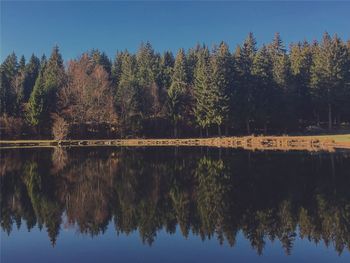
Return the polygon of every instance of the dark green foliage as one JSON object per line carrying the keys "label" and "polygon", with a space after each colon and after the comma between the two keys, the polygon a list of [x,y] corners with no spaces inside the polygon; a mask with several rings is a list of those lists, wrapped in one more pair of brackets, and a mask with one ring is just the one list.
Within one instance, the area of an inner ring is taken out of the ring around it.
{"label": "dark green foliage", "polygon": [[105,52],[100,52],[99,50],[95,49],[94,49],[90,52],[90,56],[95,63],[102,66],[106,72],[110,75],[112,71],[112,64],[110,60],[106,54]]}
{"label": "dark green foliage", "polygon": [[276,101],[274,101],[276,109],[280,109],[274,113],[274,121],[279,127],[285,127],[291,123],[291,118],[294,117],[289,106],[294,103],[289,101],[290,97],[290,67],[289,57],[288,56],[282,40],[279,34],[280,33],[276,33],[272,43],[267,47],[269,54],[271,58],[272,65],[272,69],[274,84],[276,88],[274,96]]}
{"label": "dark green foliage", "polygon": [[[278,32],[269,45],[258,48],[254,35],[250,32],[245,41],[231,53],[227,44],[223,42],[211,51],[204,45],[197,45],[187,51],[180,49],[175,60],[172,52],[166,51],[162,54],[155,52],[149,42],[143,43],[134,55],[126,51],[117,53],[112,64],[107,54],[96,49],[89,52],[89,57],[94,66],[100,66],[107,75],[107,80],[100,74],[93,79],[107,81],[118,114],[119,130],[113,128],[114,134],[120,133],[121,137],[130,136],[164,137],[172,134],[176,137],[196,136],[205,130],[206,134],[221,135],[224,127],[226,135],[249,133],[278,133],[303,132],[309,126],[319,126],[318,130],[326,127],[330,129],[334,126],[343,129],[350,125],[350,41],[345,42],[336,35],[332,37],[326,33],[320,43],[315,41],[311,44],[305,41],[292,44],[287,50]],[[58,108],[58,94],[69,82],[62,58],[57,47],[55,47],[48,61],[44,55],[40,60],[32,54],[27,64],[23,55],[18,62],[14,53],[6,58],[0,68],[1,85],[0,99],[1,117],[14,123],[21,122],[28,133],[27,123],[48,135],[52,125],[52,116],[72,108],[68,105]],[[82,69],[74,73],[88,78],[76,78],[84,80],[79,85],[83,87],[89,79],[91,67],[86,66],[86,71]],[[90,99],[84,98],[80,101],[90,101],[94,105],[106,105],[96,96],[90,95]],[[72,104],[79,103],[80,94],[74,100],[64,99]],[[91,86],[99,87],[101,83],[95,83]],[[5,127],[4,130],[10,131],[12,127]],[[103,112],[110,111],[105,106]],[[59,94],[64,97],[64,93]]]}
{"label": "dark green foliage", "polygon": [[33,53],[27,65],[26,66],[26,79],[24,89],[24,101],[27,102],[34,87],[35,83],[36,80],[39,74],[40,68],[40,61]]}
{"label": "dark green foliage", "polygon": [[310,121],[312,118],[312,105],[310,87],[310,81],[311,73],[310,73],[312,62],[312,47],[309,43],[305,42],[301,43],[300,42],[291,46],[290,54],[291,72],[291,82],[289,95],[290,95],[290,112],[295,118],[298,122],[298,125],[303,125],[302,121]]}
{"label": "dark green foliage", "polygon": [[122,63],[123,55],[124,53],[118,51],[112,65],[111,71],[111,75],[113,82],[116,88],[117,87],[118,87],[120,79],[122,72]]}
{"label": "dark green foliage", "polygon": [[37,126],[45,121],[45,117],[47,117],[45,114],[47,110],[47,104],[45,101],[45,87],[43,74],[43,70],[41,70],[37,79],[36,80],[35,85],[31,94],[29,101],[27,118],[30,125]]}
{"label": "dark green foliage", "polygon": [[263,126],[265,134],[266,133],[268,124],[272,121],[273,115],[280,109],[275,108],[276,96],[277,91],[273,81],[272,60],[267,48],[264,45],[258,52],[255,57],[253,63],[252,69],[252,73],[254,77],[254,80],[255,114],[256,121]]}
{"label": "dark green foliage", "polygon": [[148,119],[154,117],[160,113],[162,107],[161,107],[159,99],[160,97],[160,90],[157,84],[157,77],[160,71],[159,64],[159,55],[156,55],[150,43],[148,42],[145,44],[142,43],[136,55],[137,67],[136,79],[138,83],[142,90],[142,94],[141,98],[142,100],[140,105],[144,118]]}
{"label": "dark green foliage", "polygon": [[16,97],[16,101],[15,106],[16,104],[15,112],[18,114],[22,113],[20,108],[25,99],[24,96],[26,82],[27,76],[25,60],[24,56],[22,56],[19,62],[18,66],[18,70],[16,76],[13,81],[13,87],[15,91]]}
{"label": "dark green foliage", "polygon": [[64,85],[65,81],[65,74],[62,57],[57,46],[55,46],[49,59],[47,63],[45,58],[42,59],[41,68],[39,75],[36,81],[31,95],[29,101],[28,112],[27,116],[30,124],[34,126],[39,126],[39,128],[45,126],[46,130],[50,125],[50,114],[54,112],[56,108],[57,94],[60,88]]}
{"label": "dark green foliage", "polygon": [[324,110],[325,108],[328,116],[328,128],[331,129],[334,121],[334,116],[337,111],[337,107],[343,96],[344,96],[349,68],[349,59],[346,46],[336,34],[332,39],[327,32],[325,33],[319,46],[315,47],[313,57],[313,63],[311,69],[311,82],[312,90],[316,103],[316,109],[319,114],[324,114]]}
{"label": "dark green foliage", "polygon": [[174,57],[172,53],[168,51],[164,52],[160,59],[159,65],[159,69],[157,79],[156,81],[159,88],[159,101],[162,113],[166,112],[166,105],[168,97],[168,90],[170,87],[172,83],[172,79],[174,68],[175,61]]}
{"label": "dark green foliage", "polygon": [[244,42],[242,46],[238,46],[234,54],[234,78],[233,80],[234,84],[231,97],[231,120],[234,125],[239,126],[243,126],[246,128],[248,135],[251,131],[251,123],[254,119],[255,105],[254,79],[252,73],[253,62],[256,54],[257,49],[256,45],[256,41],[252,33],[250,33],[247,38]]}
{"label": "dark green foliage", "polygon": [[211,118],[214,124],[218,125],[218,135],[221,136],[221,125],[224,124],[228,125],[229,119],[229,113],[230,99],[232,95],[233,83],[233,61],[227,43],[222,42],[217,49],[215,49],[212,59],[213,81],[214,110],[213,110]]}
{"label": "dark green foliage", "polygon": [[132,133],[138,133],[141,129],[141,124],[143,112],[141,107],[142,99],[142,91],[140,86],[136,78],[137,64],[135,56],[130,54],[126,51],[120,56],[121,62],[121,70],[119,82],[116,94],[116,106],[118,115],[121,129],[121,138]]}
{"label": "dark green foliage", "polygon": [[196,122],[200,129],[206,129],[208,136],[208,129],[213,123],[213,118],[215,110],[215,106],[214,104],[215,100],[215,96],[213,87],[212,76],[212,70],[210,62],[210,54],[208,48],[204,47],[204,48],[198,51],[198,60],[196,66],[195,72],[194,87],[194,109],[193,109]]}
{"label": "dark green foliage", "polygon": [[1,66],[0,71],[1,82],[0,89],[0,112],[5,113],[10,115],[14,115],[17,107],[16,92],[14,86],[15,79],[18,71],[17,57],[14,52],[5,59]]}
{"label": "dark green foliage", "polygon": [[185,54],[183,49],[180,49],[176,57],[174,68],[174,72],[173,72],[171,84],[167,92],[168,94],[168,110],[169,116],[174,126],[174,137],[177,137],[177,128],[178,122],[183,120],[186,115],[186,107],[190,101],[189,100],[189,96],[187,74],[187,70],[186,59]]}

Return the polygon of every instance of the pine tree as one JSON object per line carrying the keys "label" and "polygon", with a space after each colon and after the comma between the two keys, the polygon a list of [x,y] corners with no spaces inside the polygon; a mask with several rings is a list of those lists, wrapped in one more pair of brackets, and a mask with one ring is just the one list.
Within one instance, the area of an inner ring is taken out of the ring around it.
{"label": "pine tree", "polygon": [[17,108],[16,103],[16,93],[13,87],[13,83],[16,77],[18,70],[18,66],[17,57],[15,53],[13,52],[5,59],[0,68],[1,85],[0,86],[0,111],[3,115],[5,113],[9,115],[15,115],[15,109]]}
{"label": "pine tree", "polygon": [[44,68],[42,68],[36,80],[33,90],[29,99],[28,105],[27,118],[28,122],[33,126],[38,126],[44,122],[45,120],[46,106],[47,108],[45,101],[45,86],[43,74],[44,72]]}
{"label": "pine tree", "polygon": [[336,34],[332,40],[328,33],[325,33],[322,41],[314,54],[313,64],[311,68],[311,83],[314,94],[318,99],[319,105],[319,110],[322,108],[327,108],[328,116],[328,127],[331,131],[334,119],[333,111],[344,93],[344,89],[346,81],[346,77],[348,69],[347,66],[347,62],[348,58],[346,46]]}
{"label": "pine tree", "polygon": [[172,82],[172,77],[174,66],[175,61],[174,57],[172,53],[168,51],[164,52],[160,59],[159,65],[159,69],[158,74],[156,80],[157,86],[159,89],[159,101],[161,109],[162,115],[163,116],[165,116],[167,111],[167,104],[168,90]]}
{"label": "pine tree", "polygon": [[161,108],[159,100],[159,88],[157,85],[157,77],[159,73],[159,56],[156,55],[150,43],[148,42],[145,44],[142,43],[138,51],[136,56],[137,62],[137,80],[140,86],[143,90],[143,101],[141,105],[142,107],[143,114],[146,119],[153,117],[160,113]]}
{"label": "pine tree", "polygon": [[198,60],[199,54],[204,47],[205,46],[201,47],[198,43],[197,46],[194,48],[189,49],[189,50],[187,53],[187,58],[186,56],[187,64],[187,73],[189,85],[193,87],[195,82],[195,75],[196,67]]}
{"label": "pine tree", "polygon": [[229,109],[230,99],[232,92],[233,66],[232,55],[230,54],[228,45],[222,42],[218,48],[214,53],[212,58],[213,80],[213,91],[214,99],[213,106],[214,108],[213,115],[211,118],[218,127],[218,133],[221,137],[221,126],[223,123],[228,124],[229,114]]}
{"label": "pine tree", "polygon": [[24,93],[26,82],[27,75],[26,70],[25,56],[21,56],[18,66],[18,69],[15,77],[12,82],[12,85],[14,89],[16,97],[15,109],[14,110],[17,115],[20,115],[22,112],[21,107],[24,101]]}
{"label": "pine tree", "polygon": [[24,102],[28,102],[28,100],[33,89],[35,84],[35,82],[39,74],[40,68],[40,61],[33,53],[27,65],[26,66],[26,79],[24,89]]}
{"label": "pine tree", "polygon": [[210,56],[208,48],[204,47],[198,54],[198,59],[195,72],[194,91],[194,98],[195,102],[194,107],[194,115],[197,123],[200,128],[202,134],[202,129],[206,129],[206,134],[208,137],[208,129],[214,121],[210,118],[214,115],[214,104],[215,98],[213,93],[212,82],[212,71],[210,65]]}
{"label": "pine tree", "polygon": [[278,104],[279,111],[275,113],[276,117],[275,120],[279,120],[278,121],[280,125],[286,125],[285,120],[290,120],[293,116],[291,109],[293,102],[289,100],[290,96],[290,90],[288,89],[290,82],[290,65],[289,58],[287,54],[282,40],[279,33],[276,33],[272,43],[268,46],[268,50],[270,54],[272,61],[272,67],[273,77],[275,84],[277,88],[276,92],[276,96],[279,96],[275,103],[279,103]]}
{"label": "pine tree", "polygon": [[348,55],[347,66],[346,66],[348,70],[347,69],[346,77],[345,90],[345,94],[344,99],[345,103],[343,103],[343,109],[344,113],[346,116],[346,120],[349,121],[350,121],[350,107],[348,107],[348,104],[350,100],[350,40],[348,40],[347,43],[347,51]]}
{"label": "pine tree", "polygon": [[46,57],[43,57],[41,65],[41,71],[37,80],[36,81],[33,91],[29,100],[28,114],[28,118],[31,124],[35,126],[39,126],[43,127],[43,125],[50,126],[50,114],[54,112],[56,107],[57,97],[58,92],[65,83],[66,79],[65,74],[62,57],[57,46],[55,46],[49,59],[46,63]]}
{"label": "pine tree", "polygon": [[254,81],[256,101],[256,106],[255,112],[257,121],[262,124],[264,129],[264,133],[266,133],[268,124],[270,123],[274,112],[278,110],[275,106],[276,99],[275,98],[276,94],[275,87],[273,84],[272,60],[269,53],[267,48],[264,45],[257,53],[254,59],[252,73],[254,77]]}
{"label": "pine tree", "polygon": [[143,112],[142,111],[142,91],[136,77],[137,71],[137,62],[135,56],[132,55],[125,51],[122,57],[121,66],[121,71],[119,83],[116,95],[116,106],[121,128],[121,137],[127,136],[127,133],[131,131],[133,134],[137,134],[141,129],[141,124]]}
{"label": "pine tree", "polygon": [[236,122],[240,123],[244,123],[248,134],[250,134],[250,123],[254,120],[255,104],[255,99],[254,85],[252,73],[253,62],[257,51],[256,45],[256,41],[252,33],[249,33],[248,37],[243,43],[242,47],[238,46],[234,54],[234,85],[232,97],[231,102],[231,109],[233,118]]}
{"label": "pine tree", "polygon": [[110,77],[112,69],[112,64],[105,52],[102,52],[97,49],[93,49],[90,53],[90,55],[89,55],[95,64],[96,63],[97,65],[101,65],[108,74]]}
{"label": "pine tree", "polygon": [[125,53],[121,52],[118,51],[113,62],[111,70],[111,76],[113,83],[115,87],[118,87],[122,71],[121,67],[122,67],[123,56],[124,54]]}
{"label": "pine tree", "polygon": [[186,105],[189,101],[188,100],[189,91],[188,93],[188,83],[187,74],[186,59],[185,54],[183,49],[180,49],[176,57],[174,68],[174,72],[172,76],[172,81],[170,86],[168,90],[168,105],[169,115],[174,127],[174,137],[177,137],[178,122],[184,118],[186,114]]}
{"label": "pine tree", "polygon": [[172,79],[173,71],[175,63],[175,59],[172,53],[173,52],[167,51],[165,52],[164,52],[161,58],[160,65],[160,70],[158,80],[157,82],[159,86],[166,90],[169,88],[172,82]]}
{"label": "pine tree", "polygon": [[293,106],[292,113],[296,118],[300,122],[304,122],[311,119],[312,107],[310,89],[310,80],[311,76],[310,72],[312,63],[312,48],[308,42],[304,41],[303,43],[292,44],[290,50],[291,75],[290,92],[290,99]]}

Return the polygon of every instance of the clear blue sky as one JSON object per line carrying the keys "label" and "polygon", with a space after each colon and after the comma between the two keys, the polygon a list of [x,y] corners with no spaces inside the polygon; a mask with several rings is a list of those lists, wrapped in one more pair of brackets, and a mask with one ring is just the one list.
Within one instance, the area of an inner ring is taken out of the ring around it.
{"label": "clear blue sky", "polygon": [[44,53],[49,54],[53,45],[58,44],[65,59],[74,58],[85,51],[94,48],[106,51],[109,56],[114,57],[117,50],[129,49],[134,52],[142,41],[150,41],[156,50],[161,52],[167,49],[174,51],[181,47],[188,48],[204,42],[210,46],[223,40],[227,42],[232,49],[244,40],[250,30],[254,33],[259,45],[271,41],[275,32],[280,32],[283,39],[286,43],[294,42],[305,39],[309,40],[320,39],[325,30],[332,34],[336,32],[344,39],[350,39],[350,2],[284,2],[183,2],[105,2],[98,1],[88,2],[79,1],[71,2],[34,2],[28,1],[20,2],[8,1],[1,3],[1,62],[10,52],[15,51],[17,55],[23,54],[28,58],[32,52],[40,56]]}

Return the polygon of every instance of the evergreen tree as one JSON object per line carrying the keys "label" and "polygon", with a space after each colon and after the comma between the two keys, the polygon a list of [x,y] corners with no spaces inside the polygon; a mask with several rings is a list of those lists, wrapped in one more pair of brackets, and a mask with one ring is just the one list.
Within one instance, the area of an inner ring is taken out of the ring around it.
{"label": "evergreen tree", "polygon": [[254,58],[257,50],[256,45],[256,41],[252,33],[249,33],[248,37],[243,43],[242,47],[238,46],[234,54],[234,87],[232,91],[233,92],[231,100],[231,114],[233,119],[240,124],[244,123],[248,134],[251,132],[250,124],[254,117],[255,107],[254,95],[255,96],[253,81],[252,70]]}
{"label": "evergreen tree", "polygon": [[15,109],[17,108],[16,103],[16,93],[13,87],[13,83],[16,77],[18,70],[18,66],[17,57],[15,53],[13,52],[5,59],[0,68],[1,85],[0,86],[0,111],[3,115],[5,113],[9,115],[15,115]]}
{"label": "evergreen tree", "polygon": [[187,53],[187,75],[189,84],[193,87],[195,82],[195,75],[196,67],[198,60],[199,54],[204,47],[201,47],[198,43],[197,46],[194,48],[189,49],[189,50]]}
{"label": "evergreen tree", "polygon": [[287,125],[286,120],[290,120],[294,117],[291,110],[293,102],[289,100],[291,94],[289,89],[290,79],[290,65],[289,58],[287,54],[282,40],[279,33],[276,33],[272,43],[268,46],[268,50],[270,54],[272,61],[272,69],[274,82],[277,87],[276,92],[276,96],[278,96],[275,102],[279,104],[277,107],[279,108],[279,111],[275,113],[275,121],[279,121],[279,125]]}
{"label": "evergreen tree", "polygon": [[29,123],[33,126],[37,126],[43,123],[44,123],[45,119],[46,108],[44,107],[47,107],[45,103],[45,86],[43,74],[44,70],[44,68],[43,67],[40,71],[35,83],[33,90],[29,99],[27,117]]}
{"label": "evergreen tree", "polygon": [[176,57],[174,68],[174,72],[172,76],[172,81],[169,89],[168,90],[168,103],[169,115],[174,127],[174,137],[177,137],[178,122],[184,118],[186,114],[186,106],[189,102],[188,97],[189,94],[188,89],[188,83],[187,74],[186,59],[185,54],[183,49],[180,49]]}
{"label": "evergreen tree", "polygon": [[347,43],[347,51],[348,55],[347,66],[346,81],[344,101],[346,103],[343,103],[343,110],[347,121],[350,121],[350,107],[348,107],[348,104],[350,100],[350,40],[348,40]]}
{"label": "evergreen tree", "polygon": [[128,135],[125,133],[131,132],[136,135],[141,129],[141,123],[143,114],[142,109],[142,91],[136,78],[137,68],[137,62],[135,56],[131,55],[126,51],[122,57],[120,79],[116,95],[116,99],[117,115],[118,113],[121,129],[121,137]]}
{"label": "evergreen tree", "polygon": [[40,68],[40,61],[33,53],[27,65],[26,66],[26,79],[24,87],[24,102],[28,102],[28,100],[33,89],[35,84],[35,82],[39,74]]}
{"label": "evergreen tree", "polygon": [[162,114],[164,116],[167,110],[167,106],[168,90],[172,82],[172,76],[174,68],[175,59],[172,53],[168,51],[167,51],[165,52],[164,52],[160,59],[159,65],[159,69],[157,78],[156,82],[158,87],[159,87],[159,100],[161,108]]}
{"label": "evergreen tree", "polygon": [[254,59],[252,71],[254,77],[254,81],[256,101],[256,107],[255,111],[256,117],[257,122],[263,125],[264,133],[266,133],[268,124],[271,122],[274,111],[278,110],[274,104],[276,100],[276,94],[275,87],[273,83],[272,61],[269,53],[267,48],[264,45],[257,53]]}
{"label": "evergreen tree", "polygon": [[172,76],[175,63],[175,59],[172,53],[173,52],[167,51],[165,52],[164,52],[161,58],[160,65],[160,70],[159,74],[158,81],[157,80],[159,86],[167,90],[170,86],[172,82]]}
{"label": "evergreen tree", "polygon": [[310,86],[310,80],[311,76],[310,72],[312,63],[312,47],[308,42],[304,41],[303,43],[299,43],[291,45],[290,52],[291,73],[290,96],[291,103],[293,106],[292,113],[301,124],[311,119],[312,107],[311,101]]}
{"label": "evergreen tree", "polygon": [[231,53],[230,54],[228,45],[222,42],[219,47],[215,51],[212,58],[213,80],[214,109],[213,114],[211,118],[218,127],[218,133],[221,137],[221,126],[224,122],[227,128],[229,117],[229,109],[230,99],[232,92],[233,66]]}
{"label": "evergreen tree", "polygon": [[313,89],[314,96],[317,98],[318,104],[318,110],[322,112],[323,107],[327,109],[328,121],[328,127],[330,131],[332,128],[334,115],[333,112],[338,104],[340,99],[344,93],[344,89],[346,81],[347,72],[348,70],[347,65],[348,56],[346,46],[336,34],[332,40],[328,33],[325,33],[319,47],[315,50],[313,62],[311,69],[311,85]]}
{"label": "evergreen tree", "polygon": [[194,107],[194,113],[195,119],[200,129],[202,136],[202,129],[206,129],[206,134],[208,137],[208,129],[214,121],[211,118],[215,109],[213,104],[215,99],[213,92],[212,83],[212,75],[210,61],[210,56],[208,48],[204,47],[200,52],[199,50],[198,59],[195,72],[194,93],[194,98],[195,102]]}
{"label": "evergreen tree", "polygon": [[46,63],[46,57],[43,57],[41,65],[41,71],[37,80],[36,81],[33,91],[29,100],[28,114],[28,118],[31,124],[35,126],[39,126],[43,127],[43,125],[49,126],[50,122],[50,114],[54,112],[55,110],[57,99],[57,94],[65,82],[65,75],[62,57],[57,46],[55,46],[49,59]]}
{"label": "evergreen tree", "polygon": [[121,66],[122,68],[122,62],[124,53],[118,51],[113,62],[111,70],[111,75],[113,82],[116,88],[117,87],[118,87],[122,71]]}
{"label": "evergreen tree", "polygon": [[90,56],[93,61],[98,65],[101,65],[108,74],[110,77],[112,69],[112,64],[110,60],[106,54],[105,52],[102,52],[97,49],[93,49],[90,53]]}
{"label": "evergreen tree", "polygon": [[142,108],[143,114],[146,119],[155,116],[160,112],[161,108],[159,100],[159,88],[156,83],[157,77],[159,70],[159,61],[150,43],[148,42],[145,44],[142,43],[138,51],[136,56],[137,62],[137,80],[140,86],[143,90],[143,100],[141,104]]}
{"label": "evergreen tree", "polygon": [[12,82],[12,85],[14,89],[16,97],[15,109],[14,110],[15,114],[20,115],[22,111],[21,108],[22,104],[24,101],[24,93],[26,81],[26,70],[25,57],[21,56],[18,66],[17,74]]}

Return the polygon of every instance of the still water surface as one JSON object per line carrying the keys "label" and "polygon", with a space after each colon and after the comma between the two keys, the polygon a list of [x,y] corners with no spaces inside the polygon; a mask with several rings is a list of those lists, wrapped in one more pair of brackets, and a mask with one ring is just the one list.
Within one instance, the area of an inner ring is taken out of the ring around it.
{"label": "still water surface", "polygon": [[322,153],[290,152],[253,152],[229,149],[197,148],[151,148],[113,148],[29,149],[1,150],[1,197],[1,262],[215,262],[350,262],[350,152]]}

